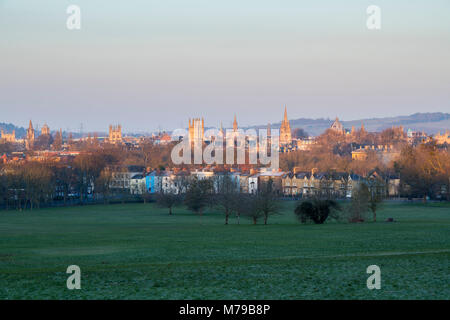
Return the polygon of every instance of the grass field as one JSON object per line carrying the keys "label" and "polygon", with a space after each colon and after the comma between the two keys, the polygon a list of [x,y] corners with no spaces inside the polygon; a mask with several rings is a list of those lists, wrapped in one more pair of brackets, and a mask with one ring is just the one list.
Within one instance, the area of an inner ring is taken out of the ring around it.
{"label": "grass field", "polygon": [[[218,213],[206,213],[202,218],[182,209],[176,209],[173,216],[151,204],[135,204],[42,209],[30,212],[0,211],[0,299],[450,299],[450,204],[386,204],[378,214],[380,222],[359,224],[329,223],[322,225],[301,225],[295,219],[293,212],[294,202],[285,201],[283,214],[269,218],[269,225],[253,225],[243,218],[238,226],[233,218],[228,226],[223,225],[223,217]],[[381,268],[382,290],[368,290],[366,268],[374,263]],[[81,267],[81,290],[66,289],[67,267],[74,264]],[[398,221],[394,223],[382,222],[389,216]]]}

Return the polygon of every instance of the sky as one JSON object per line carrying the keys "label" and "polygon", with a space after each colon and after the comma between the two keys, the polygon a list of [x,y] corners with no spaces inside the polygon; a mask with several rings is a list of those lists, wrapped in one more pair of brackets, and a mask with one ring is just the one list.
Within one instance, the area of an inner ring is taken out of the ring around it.
{"label": "sky", "polygon": [[[125,132],[147,132],[187,127],[188,118],[204,117],[206,126],[231,126],[235,113],[240,126],[280,122],[286,104],[289,118],[340,118],[345,120],[413,114],[417,112],[450,112],[450,0],[348,0],[344,1],[326,0],[305,1],[293,0],[189,0],[129,0],[125,1],[95,0],[0,0],[0,121],[27,127],[29,119],[39,125],[48,124],[52,130],[59,129],[75,131],[107,131],[109,124],[121,124]],[[378,5],[381,10],[381,30],[369,30],[366,26],[368,5]],[[67,7],[73,4],[81,8],[81,30],[67,30]]]}

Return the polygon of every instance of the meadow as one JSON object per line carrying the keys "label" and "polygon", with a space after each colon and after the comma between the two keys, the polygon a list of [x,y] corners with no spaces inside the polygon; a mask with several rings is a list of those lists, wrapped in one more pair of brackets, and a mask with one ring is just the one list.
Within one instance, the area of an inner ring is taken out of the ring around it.
{"label": "meadow", "polygon": [[[199,217],[183,208],[176,208],[172,217],[166,211],[151,204],[123,204],[41,209],[30,211],[0,211],[0,299],[450,299],[450,203],[413,204],[409,203],[386,203],[378,214],[378,221],[357,224],[329,222],[323,225],[301,224],[294,218],[294,201],[284,201],[282,214],[270,217],[268,225],[252,225],[251,221],[241,218],[239,226],[235,218],[230,218],[230,225],[224,225],[224,216],[213,210]],[[66,285],[68,265],[78,265],[81,269],[81,290],[68,290]],[[368,290],[366,267],[374,264],[381,268],[381,290]],[[389,217],[395,218],[396,223],[383,222]]]}

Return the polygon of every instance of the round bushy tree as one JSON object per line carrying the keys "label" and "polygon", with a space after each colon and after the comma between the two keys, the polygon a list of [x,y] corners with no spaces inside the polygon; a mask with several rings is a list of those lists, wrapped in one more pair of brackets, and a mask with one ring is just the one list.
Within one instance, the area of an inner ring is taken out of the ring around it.
{"label": "round bushy tree", "polygon": [[306,200],[299,203],[295,209],[295,213],[298,218],[300,222],[305,223],[311,221],[317,224],[323,224],[327,219],[332,211],[333,210],[341,211],[340,205],[336,201],[327,199],[326,200],[318,199],[313,200]]}

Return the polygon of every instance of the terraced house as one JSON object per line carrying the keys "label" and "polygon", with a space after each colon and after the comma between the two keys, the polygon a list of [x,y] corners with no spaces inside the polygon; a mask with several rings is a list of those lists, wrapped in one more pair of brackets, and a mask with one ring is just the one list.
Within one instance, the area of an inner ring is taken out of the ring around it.
{"label": "terraced house", "polygon": [[303,197],[310,197],[320,194],[328,194],[340,198],[347,198],[351,197],[352,191],[362,179],[359,175],[351,174],[343,172],[318,172],[314,169],[310,172],[297,172],[285,174],[282,179],[282,187],[284,196]]}

